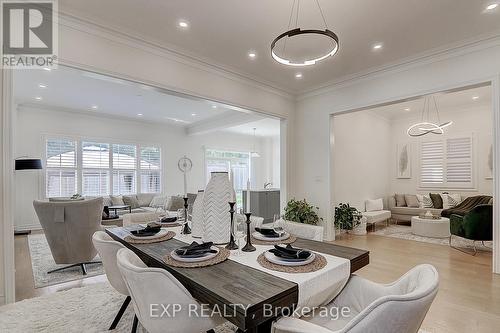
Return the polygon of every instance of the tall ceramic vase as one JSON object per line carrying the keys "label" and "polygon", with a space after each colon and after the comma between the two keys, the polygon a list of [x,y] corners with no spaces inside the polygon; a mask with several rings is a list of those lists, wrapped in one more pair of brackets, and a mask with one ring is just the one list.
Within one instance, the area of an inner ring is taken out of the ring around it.
{"label": "tall ceramic vase", "polygon": [[230,208],[227,202],[235,201],[235,191],[229,179],[228,172],[211,172],[211,178],[205,190],[203,198],[203,242],[213,241],[216,244],[221,244],[228,243],[230,239]]}
{"label": "tall ceramic vase", "polygon": [[192,227],[191,225],[192,231],[192,237],[198,238],[202,238],[203,234],[203,202],[204,192],[203,190],[199,190],[196,198],[193,204],[192,217]]}

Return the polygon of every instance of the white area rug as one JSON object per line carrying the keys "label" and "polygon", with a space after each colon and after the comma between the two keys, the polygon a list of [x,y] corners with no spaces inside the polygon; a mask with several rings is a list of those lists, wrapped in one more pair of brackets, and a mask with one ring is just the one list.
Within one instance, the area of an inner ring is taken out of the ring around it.
{"label": "white area rug", "polygon": [[[442,245],[449,246],[449,242],[448,238],[435,238],[419,236],[415,235],[411,233],[411,227],[404,225],[390,225],[386,227],[377,227],[377,231],[373,232],[373,234],[384,236],[397,238],[416,241],[437,244]],[[452,243],[454,247],[466,248],[473,249],[473,241],[456,236],[453,236]],[[487,241],[483,243],[485,243],[486,247],[482,246],[481,242],[476,242],[476,246],[478,250],[483,251],[492,251],[492,241]]]}
{"label": "white area rug", "polygon": [[[57,265],[54,261],[48,244],[44,234],[30,234],[28,237],[28,242],[30,251],[34,280],[35,288],[39,288],[47,286],[80,279],[83,278],[82,272],[80,267],[76,267],[53,273],[47,274],[48,271],[66,266],[68,265]],[[86,265],[87,273],[87,277],[104,274],[104,270],[102,264],[93,264],[91,265]],[[97,256],[95,260],[100,260]]]}

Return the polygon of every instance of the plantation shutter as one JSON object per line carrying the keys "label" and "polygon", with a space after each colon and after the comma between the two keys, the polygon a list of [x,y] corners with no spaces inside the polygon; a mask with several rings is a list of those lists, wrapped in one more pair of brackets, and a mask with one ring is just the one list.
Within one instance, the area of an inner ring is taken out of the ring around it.
{"label": "plantation shutter", "polygon": [[136,155],[136,145],[117,144],[113,144],[113,194],[117,195],[120,194],[132,194],[136,193],[136,168],[137,164]]}
{"label": "plantation shutter", "polygon": [[444,141],[430,141],[428,142],[422,142],[421,147],[421,164],[420,177],[422,187],[429,186],[442,185],[444,182]]}
{"label": "plantation shutter", "polygon": [[141,147],[140,156],[140,170],[141,192],[146,193],[161,193],[161,184],[160,167],[161,155],[160,148],[156,147]]}
{"label": "plantation shutter", "polygon": [[46,195],[48,198],[55,197],[66,197],[71,196],[77,192],[77,170],[76,141],[67,139],[48,139],[46,143]]}
{"label": "plantation shutter", "polygon": [[82,170],[83,184],[82,182],[83,195],[88,196],[100,196],[109,194],[110,163],[109,158],[109,144],[105,143],[86,142],[82,142]]}
{"label": "plantation shutter", "polygon": [[468,137],[462,138],[447,139],[447,149],[446,160],[447,164],[446,173],[446,182],[450,185],[454,184],[459,186],[468,187],[472,187],[472,138]]}

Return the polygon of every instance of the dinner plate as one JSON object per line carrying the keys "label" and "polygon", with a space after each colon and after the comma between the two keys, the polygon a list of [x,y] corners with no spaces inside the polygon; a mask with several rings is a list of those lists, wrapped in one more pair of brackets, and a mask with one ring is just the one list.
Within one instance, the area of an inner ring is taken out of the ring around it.
{"label": "dinner plate", "polygon": [[267,237],[263,235],[259,232],[256,231],[252,233],[252,235],[255,239],[263,241],[280,241],[288,239],[290,236],[290,234],[286,232],[280,237]]}
{"label": "dinner plate", "polygon": [[137,240],[143,240],[154,239],[159,238],[165,236],[168,232],[167,230],[161,229],[159,232],[154,235],[148,236],[143,236],[143,237],[132,235],[134,234],[130,234],[130,237]]}
{"label": "dinner plate", "polygon": [[314,261],[315,257],[315,253],[311,252],[311,256],[307,259],[303,261],[287,261],[282,258],[276,256],[272,253],[268,251],[266,251],[264,255],[266,259],[272,263],[284,266],[302,266],[310,263]]}
{"label": "dinner plate", "polygon": [[183,262],[199,262],[208,260],[214,258],[219,252],[219,248],[215,246],[213,246],[210,248],[217,251],[217,253],[206,253],[206,255],[199,257],[181,257],[175,253],[176,249],[171,252],[171,257],[175,260]]}

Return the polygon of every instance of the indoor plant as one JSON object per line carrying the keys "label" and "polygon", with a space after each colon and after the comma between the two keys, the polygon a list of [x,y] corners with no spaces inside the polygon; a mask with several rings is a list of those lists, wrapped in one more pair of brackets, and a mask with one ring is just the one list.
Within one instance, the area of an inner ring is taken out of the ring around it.
{"label": "indoor plant", "polygon": [[335,221],[335,228],[339,230],[344,230],[348,231],[351,230],[357,226],[362,215],[355,207],[352,207],[348,204],[341,203],[335,207],[335,213],[334,217]]}
{"label": "indoor plant", "polygon": [[291,199],[287,204],[285,208],[285,212],[284,216],[285,220],[314,225],[317,225],[322,218],[318,217],[317,210],[320,208],[310,205],[305,199],[299,200]]}

